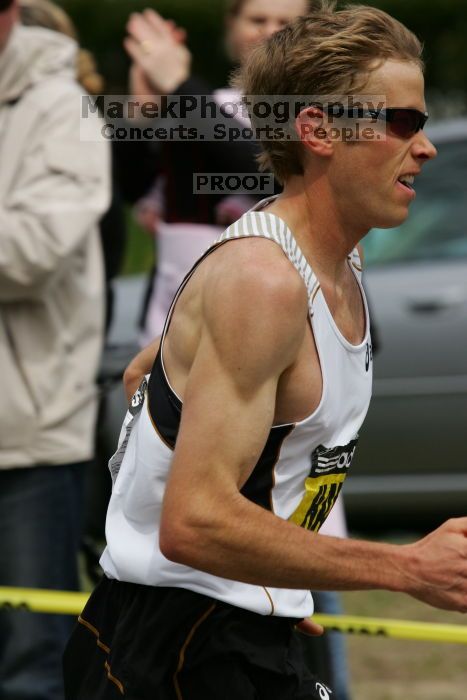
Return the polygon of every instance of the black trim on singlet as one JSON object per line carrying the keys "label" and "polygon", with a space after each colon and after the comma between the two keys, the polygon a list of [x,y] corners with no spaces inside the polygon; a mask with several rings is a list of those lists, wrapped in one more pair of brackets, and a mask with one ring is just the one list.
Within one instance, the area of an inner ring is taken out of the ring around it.
{"label": "black trim on singlet", "polygon": [[[180,295],[193,274],[201,262],[216,249],[232,239],[226,239],[211,246],[194,265],[185,277],[175,296],[167,316],[159,347],[148,383],[147,398],[148,411],[154,428],[163,442],[172,450],[174,450],[181,419],[182,403],[171,387],[165,372],[162,357],[165,337],[170,325],[176,303]],[[263,451],[250,476],[241,490],[242,496],[268,510],[273,510],[271,493],[274,486],[274,468],[279,458],[282,443],[294,428],[295,423],[272,427],[269,434]]]}
{"label": "black trim on singlet", "polygon": [[180,422],[182,403],[172,389],[166,376],[163,364],[162,355],[166,334],[170,326],[173,311],[181,293],[201,262],[217,248],[221,246],[222,242],[212,246],[198,259],[184,278],[175,295],[165,321],[159,347],[149,379],[147,396],[148,410],[153,426],[163,441],[170,449],[174,450]]}
{"label": "black trim on singlet", "polygon": [[178,397],[174,394],[167,380],[162,363],[161,350],[161,346],[157,354],[149,380],[147,397],[149,414],[154,427],[163,441],[173,450],[175,445],[180,423],[182,404]]}
{"label": "black trim on singlet", "polygon": [[[170,449],[174,450],[180,424],[182,403],[172,390],[165,374],[159,348],[149,381],[147,397],[149,414],[154,427],[162,440]],[[294,429],[294,424],[272,427],[262,453],[250,476],[240,492],[244,497],[268,510],[272,510],[271,493],[274,486],[274,468],[278,460],[281,447],[284,440]]]}
{"label": "black trim on singlet", "polygon": [[250,476],[244,485],[241,490],[241,494],[249,500],[262,507],[273,512],[272,497],[272,490],[275,484],[274,473],[274,468],[278,461],[283,442],[287,436],[291,433],[295,426],[293,423],[288,425],[273,427],[270,432],[264,449]]}

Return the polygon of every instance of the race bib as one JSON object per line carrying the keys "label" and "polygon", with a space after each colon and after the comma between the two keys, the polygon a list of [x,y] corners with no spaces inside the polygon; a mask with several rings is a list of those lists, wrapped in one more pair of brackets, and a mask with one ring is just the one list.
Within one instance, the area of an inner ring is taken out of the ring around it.
{"label": "race bib", "polygon": [[358,440],[358,435],[345,446],[339,446],[331,448],[327,448],[321,445],[316,448],[311,456],[311,467],[310,472],[304,483],[305,490],[301,502],[289,519],[293,523],[312,531],[317,532],[323,524],[337,499],[351,464]]}

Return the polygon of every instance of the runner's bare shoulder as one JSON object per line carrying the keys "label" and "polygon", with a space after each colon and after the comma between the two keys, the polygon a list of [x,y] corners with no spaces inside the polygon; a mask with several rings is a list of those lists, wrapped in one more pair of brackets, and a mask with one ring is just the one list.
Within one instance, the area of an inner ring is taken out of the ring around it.
{"label": "runner's bare shoulder", "polygon": [[266,369],[270,361],[287,367],[293,361],[302,343],[307,323],[308,308],[307,291],[303,280],[277,244],[270,240],[255,238],[247,238],[225,243],[209,256],[204,274],[203,287],[203,314],[206,325],[220,351],[231,357],[248,354],[264,362]]}

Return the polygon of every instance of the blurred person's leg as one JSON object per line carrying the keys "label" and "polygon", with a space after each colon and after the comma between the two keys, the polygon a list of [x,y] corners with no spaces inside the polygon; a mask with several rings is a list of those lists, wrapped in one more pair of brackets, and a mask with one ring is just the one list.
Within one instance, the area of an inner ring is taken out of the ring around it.
{"label": "blurred person's leg", "polygon": [[[308,660],[308,665],[334,689],[333,700],[350,700],[350,692],[347,665],[347,654],[344,634],[336,632],[327,632],[320,638],[314,637],[302,638],[305,648],[305,655]],[[341,537],[348,537],[343,496],[340,494],[328,517],[320,530],[320,534]],[[312,593],[316,613],[338,614],[342,612],[340,597],[338,593],[321,591]]]}
{"label": "blurred person's leg", "polygon": [[[338,632],[327,632],[321,637],[312,637],[301,635],[301,639],[307,664],[311,671],[320,677],[333,688],[333,700],[350,700],[351,695],[350,691],[347,664],[347,655],[345,639],[344,635]],[[337,614],[342,613],[339,593],[322,591],[313,593],[313,597],[316,613]]]}
{"label": "blurred person's leg", "polygon": [[[116,425],[116,421],[112,419],[112,403],[119,405],[124,400],[120,398],[120,391],[123,397],[123,387],[122,380],[111,379],[101,374],[100,383],[98,415],[96,423],[95,458],[87,470],[83,510],[83,530],[80,544],[80,548],[85,574],[94,585],[100,580],[102,573],[99,563],[105,540],[105,522],[107,509],[111,493],[111,479],[108,467],[108,462],[115,450],[119,432],[111,429]],[[121,367],[122,376],[126,364]],[[122,411],[126,410],[124,403]]]}
{"label": "blurred person's leg", "polygon": [[[0,470],[0,529],[2,540],[0,551],[0,586],[73,590],[78,589],[77,553],[81,530],[82,488],[87,464],[20,469]],[[61,661],[62,653],[74,622],[73,616],[35,614],[22,610],[0,610],[0,699],[5,700],[63,700]]]}

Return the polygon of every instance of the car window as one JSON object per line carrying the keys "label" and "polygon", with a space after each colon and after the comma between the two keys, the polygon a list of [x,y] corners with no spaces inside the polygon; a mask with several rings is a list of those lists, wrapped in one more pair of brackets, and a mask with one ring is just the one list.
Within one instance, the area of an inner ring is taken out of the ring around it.
{"label": "car window", "polygon": [[370,265],[409,261],[426,261],[467,257],[467,141],[462,141],[437,145],[439,157],[424,166],[423,172],[416,181],[417,197],[410,207],[409,217],[401,226],[391,229],[373,229],[363,241],[366,265]]}

